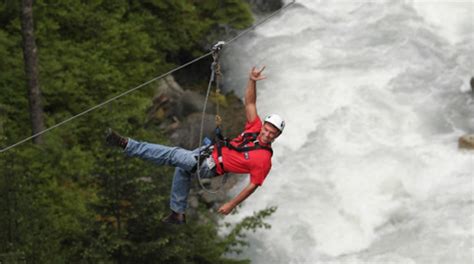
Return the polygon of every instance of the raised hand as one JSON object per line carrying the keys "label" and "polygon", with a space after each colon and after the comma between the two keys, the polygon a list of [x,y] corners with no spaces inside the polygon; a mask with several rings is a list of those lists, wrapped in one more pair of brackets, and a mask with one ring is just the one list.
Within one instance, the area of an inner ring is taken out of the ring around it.
{"label": "raised hand", "polygon": [[259,71],[254,65],[251,70],[249,74],[249,78],[254,81],[258,81],[261,80],[266,79],[266,76],[262,75],[262,73],[265,68],[265,66],[263,66]]}

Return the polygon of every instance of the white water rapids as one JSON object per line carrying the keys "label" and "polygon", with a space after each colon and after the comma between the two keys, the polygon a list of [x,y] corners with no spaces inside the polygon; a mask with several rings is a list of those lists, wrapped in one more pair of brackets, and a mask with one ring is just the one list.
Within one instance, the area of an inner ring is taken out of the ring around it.
{"label": "white water rapids", "polygon": [[[266,65],[266,80],[258,82],[257,108],[261,116],[274,112],[283,116],[288,123],[284,133],[274,144],[273,168],[262,187],[245,202],[238,214],[226,217],[223,221],[234,222],[268,206],[278,206],[278,210],[267,220],[273,228],[248,234],[250,245],[242,256],[258,263],[473,263],[473,202],[474,152],[457,149],[457,140],[462,135],[474,132],[474,96],[470,94],[469,80],[474,74],[474,4],[472,0],[458,1],[333,1],[299,0],[296,4],[226,50],[224,58],[226,87],[232,87],[243,96],[248,71],[252,65]],[[232,192],[236,195],[246,182]]]}

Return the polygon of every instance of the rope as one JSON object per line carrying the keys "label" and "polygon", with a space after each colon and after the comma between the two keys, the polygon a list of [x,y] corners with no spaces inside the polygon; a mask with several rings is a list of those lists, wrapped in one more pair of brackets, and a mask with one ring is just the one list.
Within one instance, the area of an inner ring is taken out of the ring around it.
{"label": "rope", "polygon": [[[216,77],[216,70],[218,67],[218,55],[219,49],[215,49],[217,50],[213,50],[213,56],[214,60],[211,66],[211,75],[209,81],[205,99],[202,113],[200,131],[199,141],[199,145],[198,149],[200,150],[202,146],[203,135],[205,114],[208,100],[212,84],[212,83]],[[209,193],[213,194],[217,194],[222,187],[223,185],[222,183],[221,187],[216,191],[212,191],[208,189],[203,185],[200,173],[201,165],[201,153],[198,154],[197,167],[196,172],[199,184],[203,190]],[[217,79],[216,81],[216,88],[217,86]],[[216,118],[217,120],[217,115]]]}
{"label": "rope", "polygon": [[[216,90],[216,96],[219,96],[219,80],[222,75],[220,71],[219,57],[220,55],[219,53],[225,43],[223,42],[218,42],[213,48],[213,52],[212,56],[213,58],[213,62],[211,65],[211,75],[209,81],[205,99],[202,113],[201,122],[199,141],[199,145],[198,149],[201,149],[202,145],[203,138],[204,122],[207,105],[208,99],[210,94],[211,86],[213,81],[215,82]],[[201,156],[199,152],[197,163],[197,176],[199,184],[204,191],[212,194],[216,194],[220,191],[227,181],[228,177],[227,173],[224,174],[221,186],[215,191],[209,190],[203,185],[202,180],[200,173],[201,163]],[[221,127],[222,119],[219,115],[219,99],[217,99],[216,104],[216,115],[215,119],[216,127]]]}
{"label": "rope", "polygon": [[[86,114],[107,104],[122,97],[151,83],[167,76],[198,61],[214,53],[211,51],[197,58],[154,78],[126,91],[103,102],[84,111],[65,120],[46,129],[41,131],[0,150],[0,154],[6,151],[24,143],[38,136],[50,131]],[[252,30],[268,21],[271,18],[282,11],[295,3],[295,0],[292,1],[292,2],[283,7],[266,17],[256,24],[250,27],[233,38],[226,42],[221,45],[227,45],[238,39]]]}
{"label": "rope", "polygon": [[[222,77],[222,74],[220,70],[221,69],[219,61],[220,56],[219,51],[220,51],[222,47],[217,46],[215,51],[215,55],[213,55],[213,56],[215,63],[215,74],[214,79],[215,77],[216,95],[216,113],[215,120],[216,128],[222,129],[220,127],[222,123],[222,119],[220,115],[220,102],[219,104],[220,96],[220,81]],[[215,193],[216,193],[221,190],[228,180],[229,174],[224,172],[221,185]],[[205,191],[209,193],[213,193],[214,192],[207,190],[209,189],[204,189]],[[201,134],[200,141],[201,143],[203,139]],[[200,174],[198,174],[198,180],[200,180]],[[204,121],[204,114],[202,117]]]}
{"label": "rope", "polygon": [[216,111],[215,122],[217,127],[219,127],[222,123],[222,119],[220,115],[220,102],[219,104],[220,96],[220,84],[219,82],[222,78],[222,74],[220,70],[220,65],[218,61],[219,57],[219,54],[217,54],[218,50],[217,49],[216,55],[213,55],[214,61],[216,62],[215,73],[215,77],[214,75],[215,80],[216,90],[215,94],[216,102]]}

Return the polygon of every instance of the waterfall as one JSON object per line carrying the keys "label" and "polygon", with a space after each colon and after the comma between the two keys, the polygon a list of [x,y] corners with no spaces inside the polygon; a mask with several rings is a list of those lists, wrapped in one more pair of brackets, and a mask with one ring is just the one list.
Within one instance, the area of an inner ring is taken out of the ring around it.
{"label": "waterfall", "polygon": [[[320,1],[300,1],[280,15],[257,29],[249,36],[230,46],[222,60],[225,67],[225,86],[243,96],[249,69],[254,65],[266,65],[266,80],[258,82],[257,105],[259,114],[278,113],[286,119],[285,132],[274,144],[273,168],[261,188],[247,200],[236,215],[226,217],[223,221],[234,222],[268,206],[278,206],[278,210],[267,220],[273,228],[248,234],[250,245],[242,255],[256,263],[471,263],[473,250],[473,191],[474,153],[457,149],[457,140],[461,135],[474,132],[474,98],[469,92],[469,80],[474,74],[474,27],[472,17],[474,10],[472,1],[445,2],[441,1]],[[242,185],[235,188],[233,195],[240,191]]]}

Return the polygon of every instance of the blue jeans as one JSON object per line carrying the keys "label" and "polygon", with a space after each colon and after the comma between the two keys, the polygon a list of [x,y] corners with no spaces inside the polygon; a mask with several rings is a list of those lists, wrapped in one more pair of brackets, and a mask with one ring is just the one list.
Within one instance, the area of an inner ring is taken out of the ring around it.
{"label": "blue jeans", "polygon": [[[177,213],[184,213],[187,207],[187,201],[190,188],[192,174],[191,171],[197,163],[197,157],[200,153],[200,149],[196,149],[192,151],[177,147],[170,147],[157,144],[153,144],[145,142],[140,142],[129,138],[128,143],[124,151],[129,157],[136,157],[150,161],[158,165],[168,165],[176,167],[173,178],[170,200],[170,208]],[[212,171],[204,161],[200,167],[200,174],[201,178],[209,178],[217,176],[217,175],[213,169]],[[203,149],[208,146],[204,146],[200,148]]]}

